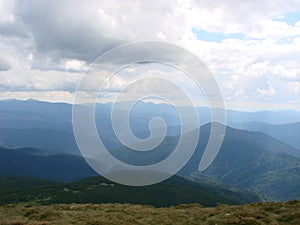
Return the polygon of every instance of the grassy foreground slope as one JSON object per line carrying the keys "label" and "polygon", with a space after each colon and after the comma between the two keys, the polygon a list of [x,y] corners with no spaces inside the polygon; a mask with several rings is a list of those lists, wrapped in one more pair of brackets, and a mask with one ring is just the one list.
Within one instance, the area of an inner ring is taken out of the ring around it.
{"label": "grassy foreground slope", "polygon": [[275,203],[269,202],[235,206],[220,205],[214,208],[204,207],[198,204],[186,204],[173,207],[163,208],[156,208],[151,206],[147,206],[124,204],[60,204],[44,206],[36,206],[28,204],[13,204],[0,207],[0,224],[86,224],[106,224],[104,225],[123,224],[170,224],[174,225],[178,224],[187,224],[191,225],[196,224],[300,224],[300,201],[291,201],[283,203]]}

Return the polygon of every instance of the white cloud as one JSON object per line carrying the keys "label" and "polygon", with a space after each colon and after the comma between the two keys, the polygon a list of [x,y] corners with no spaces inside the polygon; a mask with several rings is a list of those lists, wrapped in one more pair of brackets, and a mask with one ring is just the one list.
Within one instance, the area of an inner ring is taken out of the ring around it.
{"label": "white cloud", "polygon": [[261,1],[257,0],[249,1],[243,1],[229,0],[225,1],[219,0],[214,1],[202,0],[195,0],[194,4],[198,6],[190,9],[191,18],[189,20],[192,25],[205,30],[226,33],[233,33],[240,32],[247,33],[259,29],[262,23],[269,21],[273,18],[295,10],[300,9],[299,1],[295,0],[279,1],[267,0]]}
{"label": "white cloud", "polygon": [[65,63],[65,70],[68,71],[78,71],[82,72],[87,70],[87,66],[85,61],[72,59],[70,60],[66,60]]}
{"label": "white cloud", "polygon": [[263,89],[259,88],[256,89],[257,93],[263,96],[273,96],[276,92],[274,88],[270,82],[268,83],[268,87],[267,89]]}
{"label": "white cloud", "polygon": [[250,32],[248,36],[256,38],[264,38],[277,40],[277,41],[282,39],[285,38],[299,36],[300,34],[300,27],[296,25],[292,26],[282,21],[274,21],[270,19],[268,20],[262,21],[258,23],[260,26],[259,28],[252,32]]}
{"label": "white cloud", "polygon": [[14,92],[21,91],[65,91],[74,92],[76,88],[77,84],[80,80],[83,74],[76,74],[68,72],[56,71],[46,71],[48,72],[38,70],[34,70],[23,68],[19,68],[14,70],[4,71],[0,71],[0,88],[1,92],[4,91],[10,91]]}
{"label": "white cloud", "polygon": [[300,95],[300,82],[294,82],[290,85],[292,86],[292,90],[297,94]]}
{"label": "white cloud", "polygon": [[74,93],[71,93],[67,91],[29,91],[31,92],[25,91],[18,91],[14,92],[8,91],[2,91],[0,96],[0,100],[10,99],[14,99],[16,98],[22,100],[26,100],[32,98],[43,101],[56,102],[64,102],[73,103],[74,99]]}
{"label": "white cloud", "polygon": [[12,0],[10,1],[1,0],[0,3],[0,24],[10,23],[14,21],[14,16],[12,12],[13,10],[14,4],[15,6],[15,1]]}

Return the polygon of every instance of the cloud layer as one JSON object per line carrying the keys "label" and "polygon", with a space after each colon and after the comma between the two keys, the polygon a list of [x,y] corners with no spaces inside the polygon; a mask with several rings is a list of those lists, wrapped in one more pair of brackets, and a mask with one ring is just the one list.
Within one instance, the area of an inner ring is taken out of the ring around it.
{"label": "cloud layer", "polygon": [[[219,83],[227,103],[231,108],[241,108],[249,110],[257,110],[256,106],[267,109],[271,104],[273,108],[287,108],[300,110],[300,67],[299,63],[300,55],[300,2],[295,0],[279,1],[268,0],[264,1],[236,1],[232,0],[224,1],[219,0],[215,1],[202,0],[194,1],[119,1],[69,1],[44,1],[32,0],[8,1],[0,0],[0,99],[11,97],[24,98],[40,96],[41,99],[53,101],[57,95],[56,101],[69,101],[78,83],[91,63],[102,54],[112,48],[130,41],[159,40],[170,42],[186,48],[199,56],[213,73]],[[47,97],[47,92],[52,92],[51,98]],[[245,107],[241,102],[250,102]],[[122,81],[118,80],[116,86]],[[117,89],[111,85],[112,90]],[[127,79],[125,75],[123,82]]]}

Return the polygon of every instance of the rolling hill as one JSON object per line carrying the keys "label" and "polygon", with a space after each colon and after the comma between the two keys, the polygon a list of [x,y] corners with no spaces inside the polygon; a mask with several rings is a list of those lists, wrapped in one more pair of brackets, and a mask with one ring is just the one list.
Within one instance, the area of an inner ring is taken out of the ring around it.
{"label": "rolling hill", "polygon": [[46,151],[50,151],[58,153],[65,153],[80,154],[73,134],[71,130],[48,129],[44,128],[0,128],[0,146],[8,148],[31,148],[42,149]]}
{"label": "rolling hill", "polygon": [[81,156],[72,155],[68,154],[55,154],[47,152],[43,150],[39,150],[30,148],[16,149],[12,149],[0,148],[0,176],[5,177],[9,176],[18,177],[28,177],[46,179],[56,181],[72,181],[81,179],[90,176],[95,176],[96,174],[88,165],[85,161]]}

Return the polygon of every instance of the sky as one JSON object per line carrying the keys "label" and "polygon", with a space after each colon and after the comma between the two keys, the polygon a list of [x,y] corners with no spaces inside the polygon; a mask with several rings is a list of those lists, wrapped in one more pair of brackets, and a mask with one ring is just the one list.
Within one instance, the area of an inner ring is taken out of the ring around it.
{"label": "sky", "polygon": [[[95,60],[105,52],[124,43],[148,40],[165,41],[187,49],[198,56],[205,64],[214,76],[222,92],[226,107],[232,109],[249,111],[266,110],[300,110],[300,1],[294,0],[248,0],[243,1],[227,0],[216,0],[178,1],[170,0],[152,1],[148,0],[138,1],[125,1],[109,0],[93,1],[25,0],[27,1],[0,0],[0,99],[24,99],[33,98],[46,101],[73,103],[77,85]],[[118,93],[118,86],[122,87],[128,83],[128,75],[125,70],[123,76],[119,75],[107,88],[108,93]],[[175,71],[160,69],[156,67],[151,72],[158,74]],[[142,78],[152,68],[141,71],[136,68]],[[198,92],[191,88],[191,95],[197,98]],[[183,83],[184,79],[180,77],[179,82]]]}

